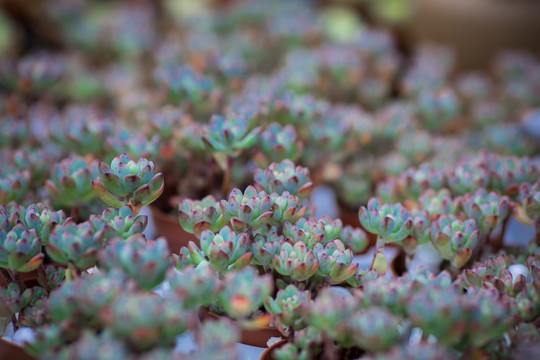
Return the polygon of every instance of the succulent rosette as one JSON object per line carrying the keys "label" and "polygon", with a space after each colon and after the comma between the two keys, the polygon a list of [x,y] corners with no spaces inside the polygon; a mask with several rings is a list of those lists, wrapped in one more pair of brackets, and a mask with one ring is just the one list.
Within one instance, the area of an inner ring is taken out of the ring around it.
{"label": "succulent rosette", "polygon": [[269,223],[272,217],[272,201],[270,196],[263,191],[259,192],[252,186],[248,186],[243,194],[239,189],[233,189],[230,194],[228,200],[221,200],[220,205],[225,217],[229,220],[231,228],[237,232],[245,232],[248,228],[257,229]]}
{"label": "succulent rosette", "polygon": [[221,273],[236,269],[240,269],[248,265],[253,257],[253,253],[249,252],[249,236],[245,233],[236,234],[229,226],[224,226],[217,234],[210,230],[206,230],[201,234],[200,239],[201,250],[191,241],[187,248],[183,247],[180,251],[179,258],[180,269],[184,268],[188,265],[198,265],[204,261],[208,261],[216,270]]}
{"label": "succulent rosette", "polygon": [[302,200],[308,198],[313,188],[309,173],[309,169],[299,166],[295,166],[293,162],[287,159],[279,163],[272,163],[266,170],[258,169],[254,173],[255,187],[260,191],[265,191],[269,194],[274,193],[281,194],[286,191],[301,198]]}
{"label": "succulent rosette", "polygon": [[235,157],[243,150],[252,147],[256,143],[261,128],[255,128],[250,131],[247,120],[244,116],[239,116],[227,119],[217,115],[214,115],[211,120],[210,123],[203,136],[203,140],[211,150],[217,153],[221,153]]}
{"label": "succulent rosette", "polygon": [[31,177],[31,173],[26,170],[9,170],[2,169],[0,172],[0,205],[13,201],[22,202],[27,195]]}
{"label": "succulent rosette", "polygon": [[278,226],[287,222],[294,224],[307,213],[308,209],[306,202],[301,200],[300,198],[286,191],[279,195],[275,193],[270,194],[272,214],[272,216],[269,222],[271,225]]}
{"label": "succulent rosette", "polygon": [[502,255],[495,258],[491,258],[482,263],[477,265],[470,269],[466,269],[462,272],[461,279],[461,283],[464,288],[467,289],[471,287],[483,288],[493,288],[502,293],[506,293],[512,296],[516,296],[526,286],[526,277],[522,274],[517,274],[517,276],[513,276],[508,267],[512,264],[510,257]]}
{"label": "succulent rosette", "polygon": [[535,182],[540,176],[540,170],[527,158],[521,158],[514,156],[503,157],[499,155],[491,166],[491,186],[500,193],[514,194],[518,194],[520,184],[527,182]]}
{"label": "succulent rosette", "polygon": [[105,236],[104,230],[95,231],[89,221],[77,224],[71,219],[65,221],[63,225],[55,226],[49,237],[49,242],[46,248],[47,253],[53,261],[63,264],[73,264],[78,270],[85,270],[95,265],[98,259],[98,253],[104,244]]}
{"label": "succulent rosette", "polygon": [[42,245],[47,245],[49,236],[53,228],[57,225],[62,225],[66,219],[65,215],[63,210],[55,211],[50,209],[45,205],[41,203],[31,204],[27,207],[20,207],[20,211],[17,212],[18,221],[22,222],[27,228],[36,230],[37,234],[41,241]]}
{"label": "succulent rosette", "polygon": [[355,228],[349,225],[343,227],[341,232],[338,238],[345,244],[346,248],[350,249],[355,253],[359,253],[365,250],[369,246],[369,241],[365,232],[360,228]]}
{"label": "succulent rosette", "polygon": [[179,206],[178,215],[180,224],[185,231],[192,233],[199,237],[204,230],[211,230],[215,232],[219,231],[227,222],[227,218],[223,216],[223,211],[218,202],[213,196],[209,195],[200,200],[195,200],[185,199],[180,202]]}
{"label": "succulent rosette", "polygon": [[461,202],[464,211],[468,217],[475,219],[481,232],[487,235],[496,228],[509,215],[510,209],[510,201],[508,197],[502,196],[495,192],[488,193],[486,190],[481,188],[477,190],[474,194],[467,194],[463,195]]}
{"label": "succulent rosette", "polygon": [[279,235],[275,232],[271,232],[267,234],[257,234],[252,241],[250,253],[251,251],[253,255],[252,263],[256,265],[269,266],[272,261],[273,257],[277,254],[280,248],[280,244],[284,241],[284,237]]}
{"label": "succulent rosette", "polygon": [[299,330],[304,324],[301,309],[304,306],[311,300],[311,293],[307,290],[302,291],[293,285],[288,285],[285,289],[279,290],[274,298],[270,297],[267,298],[264,303],[266,311],[272,315],[279,326],[279,330],[286,335],[288,334],[287,328],[291,327],[295,330]]}
{"label": "succulent rosette", "polygon": [[283,127],[277,123],[271,123],[261,134],[260,145],[260,149],[266,163],[273,162],[280,162],[285,160],[294,161],[302,155],[303,145],[302,141],[299,140],[295,129],[292,125],[287,125]]}
{"label": "succulent rosette", "polygon": [[64,149],[74,152],[82,156],[89,154],[100,154],[105,150],[106,139],[113,134],[113,128],[109,122],[102,118],[94,111],[83,108],[74,107],[67,110],[63,115],[63,125],[61,131],[51,131],[50,136],[53,141]]}
{"label": "succulent rosette", "polygon": [[450,190],[456,194],[460,195],[474,191],[482,187],[488,187],[490,180],[490,173],[485,167],[478,165],[474,165],[466,162],[461,164],[458,164],[456,168],[450,171],[447,175],[447,182]]}
{"label": "succulent rosette", "polygon": [[412,232],[414,225],[413,219],[411,215],[403,205],[386,203],[382,205],[375,197],[369,200],[367,208],[362,206],[359,211],[359,216],[360,222],[365,229],[371,233],[376,234],[386,242],[399,242],[406,238]]}
{"label": "succulent rosette", "polygon": [[273,288],[273,284],[272,277],[268,274],[260,276],[254,268],[248,267],[239,271],[235,271],[225,274],[223,282],[224,286],[218,296],[218,302],[229,316],[239,319],[245,319],[250,315],[260,308],[263,303],[270,295]]}
{"label": "succulent rosette", "polygon": [[135,216],[133,209],[128,206],[124,206],[119,209],[111,207],[104,210],[101,215],[91,215],[89,220],[96,231],[102,230],[107,226],[113,230],[115,235],[120,237],[126,239],[136,234],[143,233],[146,228],[148,221],[148,217],[143,215]]}
{"label": "succulent rosette", "polygon": [[156,173],[154,163],[144,158],[140,158],[136,163],[128,154],[121,154],[113,159],[110,167],[102,161],[99,165],[99,177],[95,179],[92,183],[93,188],[100,198],[106,203],[111,206],[119,208],[126,205],[133,209],[134,215],[138,215],[141,208],[151,203],[159,197],[163,191],[164,187],[163,173]]}
{"label": "succulent rosette", "polygon": [[326,240],[326,234],[325,227],[323,222],[311,217],[307,219],[303,218],[299,219],[297,223],[293,224],[289,222],[285,222],[283,225],[283,234],[286,239],[295,243],[300,242],[304,243],[309,249],[313,249],[317,243],[321,243],[325,245],[333,239]]}
{"label": "succulent rosette", "polygon": [[66,207],[70,208],[78,205],[82,203],[87,203],[96,196],[92,188],[92,180],[97,174],[96,164],[83,158],[75,156],[71,156],[54,165],[49,178],[45,183],[45,187],[54,204],[59,207]]}
{"label": "succulent rosette", "polygon": [[320,243],[316,244],[313,250],[318,260],[319,264],[317,271],[317,274],[328,280],[332,284],[338,284],[347,280],[357,272],[359,266],[357,263],[353,264],[353,253],[351,249],[346,249],[344,244],[339,240],[333,240],[324,246]]}
{"label": "succulent rosette", "polygon": [[194,313],[180,310],[177,304],[151,293],[139,292],[141,293],[127,293],[119,295],[101,314],[102,320],[116,337],[123,340],[132,348],[140,352],[161,347],[173,348],[176,342],[177,337],[186,331],[194,321]]}
{"label": "succulent rosette", "polygon": [[134,279],[140,289],[145,290],[151,290],[163,281],[171,263],[171,256],[165,239],[149,240],[147,241],[144,236],[140,234],[136,234],[126,239],[117,238],[110,241],[106,248],[101,251],[99,255],[99,264],[101,268],[108,270],[118,268],[130,278]]}
{"label": "succulent rosette", "polygon": [[423,163],[416,169],[409,169],[402,174],[402,176],[398,179],[400,191],[407,197],[412,198],[416,198],[428,189],[439,190],[445,186],[446,180],[444,172],[436,169],[428,163]]}
{"label": "succulent rosette", "polygon": [[195,309],[200,306],[207,306],[211,304],[220,292],[223,286],[222,282],[218,278],[214,269],[208,262],[201,262],[197,267],[192,266],[186,268],[180,272],[175,269],[170,269],[167,275],[167,279],[170,283],[172,289],[179,298],[183,308],[190,309]]}
{"label": "succulent rosette", "polygon": [[456,202],[452,198],[449,189],[443,189],[436,191],[432,189],[429,189],[420,196],[418,201],[422,206],[423,209],[428,212],[431,217],[435,216],[439,214],[456,214]]}
{"label": "succulent rosette", "polygon": [[42,250],[42,244],[35,229],[28,229],[22,224],[16,224],[10,231],[0,230],[0,267],[9,269],[20,272],[29,272],[34,270],[42,264],[44,257]]}
{"label": "succulent rosette", "polygon": [[310,249],[301,241],[293,244],[287,241],[280,244],[279,252],[274,257],[272,261],[271,267],[276,271],[282,275],[288,276],[297,281],[305,281],[315,274],[319,266],[319,262],[314,251]]}
{"label": "succulent rosette", "polygon": [[472,253],[478,242],[478,228],[474,219],[469,219],[462,221],[453,215],[441,215],[438,219],[433,221],[430,228],[430,232],[431,240],[436,250],[443,258],[451,261],[452,265],[458,269],[463,267],[471,257]]}
{"label": "succulent rosette", "polygon": [[15,314],[20,312],[24,308],[31,303],[34,293],[34,289],[28,288],[22,291],[18,284],[14,283],[10,283],[6,288],[0,288],[0,317],[5,317],[10,318]]}

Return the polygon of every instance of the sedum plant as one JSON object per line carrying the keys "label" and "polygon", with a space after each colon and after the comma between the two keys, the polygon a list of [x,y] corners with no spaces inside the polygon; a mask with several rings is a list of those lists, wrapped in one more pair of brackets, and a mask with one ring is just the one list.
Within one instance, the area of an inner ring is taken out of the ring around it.
{"label": "sedum plant", "polygon": [[144,158],[140,158],[136,163],[128,154],[121,154],[113,159],[110,166],[102,162],[99,165],[99,176],[92,183],[95,192],[104,202],[111,206],[119,208],[126,205],[132,209],[135,216],[139,213],[141,208],[151,203],[160,196],[163,191],[164,186],[163,173],[155,173],[154,163]]}

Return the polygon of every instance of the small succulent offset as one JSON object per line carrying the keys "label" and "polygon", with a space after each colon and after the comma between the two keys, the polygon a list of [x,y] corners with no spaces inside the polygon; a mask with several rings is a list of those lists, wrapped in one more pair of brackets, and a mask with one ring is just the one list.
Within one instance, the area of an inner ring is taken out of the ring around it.
{"label": "small succulent offset", "polygon": [[185,231],[192,233],[199,237],[203,231],[207,230],[218,231],[225,226],[227,222],[227,218],[223,215],[223,211],[218,201],[213,196],[209,195],[200,200],[195,200],[185,199],[180,202],[178,211],[178,215],[180,224]]}
{"label": "small succulent offset", "polygon": [[287,159],[286,159],[279,163],[272,163],[266,170],[258,169],[254,173],[255,187],[260,191],[266,191],[268,194],[273,193],[281,194],[286,191],[303,199],[308,198],[313,188],[309,173],[309,169],[299,166],[295,166],[293,162]]}
{"label": "small succulent offset", "polygon": [[197,267],[189,266],[185,268],[180,272],[175,269],[170,269],[167,275],[167,279],[170,283],[172,289],[179,298],[184,308],[189,309],[195,309],[200,306],[208,306],[214,302],[217,296],[223,287],[223,282],[219,280],[213,267],[207,262],[201,262]]}
{"label": "small succulent offset", "polygon": [[97,169],[95,163],[76,156],[72,156],[63,160],[53,166],[50,177],[45,183],[45,187],[48,193],[56,207],[63,207],[71,208],[83,203],[87,203],[96,196],[92,188],[92,180],[97,174]]}
{"label": "small succulent offset", "polygon": [[256,158],[266,164],[273,162],[280,162],[288,159],[294,161],[298,159],[302,155],[303,143],[299,140],[295,129],[291,124],[283,127],[279,124],[275,123],[271,123],[266,130],[261,133],[261,142],[260,147],[262,159]]}
{"label": "small succulent offset", "polygon": [[300,241],[293,244],[286,241],[282,243],[281,242],[279,252],[274,257],[271,264],[272,269],[273,269],[280,274],[289,277],[295,281],[300,282],[307,280],[317,272],[319,265],[319,261],[314,251],[308,248],[304,243]]}
{"label": "small succulent offset", "polygon": [[476,220],[480,230],[484,234],[488,234],[496,228],[500,223],[506,219],[510,212],[510,199],[505,196],[501,196],[495,192],[490,192],[489,195],[485,189],[482,188],[477,190],[474,194],[466,194],[463,196],[461,201],[463,209],[467,216]]}
{"label": "small succulent offset", "polygon": [[476,165],[466,162],[460,164],[447,174],[447,182],[450,189],[456,194],[460,195],[472,192],[482,187],[487,187],[490,182],[490,173],[484,166]]}
{"label": "small succulent offset", "polygon": [[134,279],[140,289],[145,290],[151,290],[161,283],[165,279],[166,273],[172,263],[170,253],[167,246],[167,242],[163,239],[158,239],[154,241],[148,240],[148,242],[142,234],[136,234],[125,240],[118,238],[111,240],[107,247],[102,250],[99,255],[99,267],[108,270],[115,268],[119,269],[129,278]]}
{"label": "small succulent offset", "polygon": [[[50,209],[42,203],[32,204],[26,207],[14,205],[12,202],[11,206],[11,210],[6,209],[6,212],[11,212],[10,220],[11,224],[21,223],[27,228],[36,230],[37,234],[41,241],[42,245],[47,245],[49,236],[53,228],[58,224],[62,225],[66,219],[66,217],[63,210],[55,211]],[[3,211],[0,207],[0,213]],[[0,219],[3,217],[0,214]]]}
{"label": "small succulent offset", "polygon": [[223,281],[223,288],[218,295],[218,303],[229,316],[238,319],[245,319],[259,309],[263,303],[270,295],[273,289],[273,283],[272,278],[269,274],[259,275],[253,267],[248,267],[239,271],[232,271],[225,274]]}
{"label": "small succulent offset", "polygon": [[520,184],[527,182],[534,182],[540,175],[540,171],[536,165],[528,158],[521,158],[514,156],[496,156],[494,163],[490,165],[491,171],[491,187],[501,193],[505,193],[509,195],[516,194],[518,193]]}
{"label": "small succulent offset", "polygon": [[35,229],[28,229],[22,224],[16,224],[10,231],[0,230],[0,267],[19,272],[29,272],[35,270],[43,263],[44,255],[42,252],[42,244]]}
{"label": "small succulent offset", "polygon": [[302,202],[300,198],[291,194],[287,191],[285,191],[280,195],[273,193],[270,196],[272,207],[272,216],[269,222],[271,225],[278,226],[286,222],[294,224],[295,223],[306,215],[308,208],[305,202]]}
{"label": "small succulent offset", "polygon": [[430,233],[432,243],[439,254],[445,259],[450,260],[453,266],[458,269],[463,267],[471,257],[472,253],[478,242],[479,232],[476,223],[474,219],[469,219],[462,221],[453,215],[442,215],[431,224]]}
{"label": "small succulent offset", "polygon": [[201,250],[191,241],[187,247],[183,247],[180,251],[178,259],[178,265],[181,270],[189,265],[198,265],[202,262],[208,261],[218,272],[223,273],[231,270],[240,269],[247,266],[253,257],[253,253],[249,252],[249,235],[245,233],[236,234],[229,226],[224,226],[217,234],[209,230],[205,230],[200,237]]}
{"label": "small succulent offset", "polygon": [[303,317],[300,309],[307,304],[311,299],[311,293],[307,290],[302,291],[293,285],[289,285],[284,289],[279,290],[275,298],[271,297],[267,298],[264,303],[266,311],[272,315],[280,332],[285,335],[289,335],[289,328],[293,330],[299,330],[305,326]]}
{"label": "small succulent offset", "polygon": [[140,212],[141,208],[151,203],[159,197],[163,191],[164,187],[163,173],[155,173],[155,167],[153,162],[141,157],[136,163],[128,154],[121,154],[113,159],[110,167],[102,161],[99,165],[99,177],[92,182],[92,186],[99,197],[106,203],[111,206],[119,208],[126,205],[132,208],[135,217]]}
{"label": "small succulent offset", "polygon": [[378,235],[377,246],[372,265],[372,269],[374,269],[381,275],[385,274],[388,266],[386,258],[383,251],[385,243],[397,242],[401,242],[411,234],[414,228],[414,222],[411,215],[404,206],[398,203],[393,205],[389,203],[381,205],[375,197],[369,200],[367,208],[362,206],[359,210],[359,216],[360,222],[365,229],[370,232]]}
{"label": "small succulent offset", "polygon": [[70,268],[75,277],[78,270],[85,270],[95,265],[98,259],[98,253],[105,241],[105,229],[95,231],[90,222],[84,222],[77,225],[72,219],[68,219],[61,225],[56,226],[52,231],[49,238],[49,242],[46,248],[47,253],[53,261],[62,264],[66,264],[77,267],[76,269]]}
{"label": "small succulent offset", "polygon": [[251,147],[256,143],[261,128],[255,128],[249,131],[249,125],[246,117],[240,116],[229,118],[224,118],[215,114],[211,120],[209,125],[203,137],[204,141],[211,150],[217,153],[222,153],[231,157],[236,157],[241,151]]}
{"label": "small succulent offset", "polygon": [[352,263],[353,257],[353,253],[351,249],[346,249],[344,244],[339,240],[333,240],[324,246],[320,243],[316,244],[313,250],[317,257],[319,264],[317,271],[317,274],[322,277],[331,284],[338,284],[346,281],[353,276],[357,272],[359,264],[355,263],[355,264]]}
{"label": "small succulent offset", "polygon": [[2,169],[0,172],[0,205],[8,203],[12,201],[22,202],[26,196],[28,192],[29,185],[31,177],[31,172],[24,170],[6,170]]}
{"label": "small succulent offset", "polygon": [[497,291],[506,293],[512,296],[516,296],[526,286],[526,277],[522,274],[517,274],[517,276],[513,276],[508,267],[512,264],[510,256],[501,255],[495,258],[491,258],[480,264],[470,269],[465,269],[462,274],[461,279],[461,283],[464,288],[467,289],[473,286],[479,288],[495,288]]}
{"label": "small succulent offset", "polygon": [[143,215],[135,216],[132,208],[128,206],[124,206],[118,209],[111,207],[104,210],[101,215],[91,215],[89,220],[92,224],[95,230],[98,231],[103,229],[107,226],[114,230],[114,234],[122,238],[126,239],[136,234],[143,233],[148,223],[148,217]]}
{"label": "small succulent offset", "polygon": [[271,209],[272,205],[271,197],[263,191],[259,192],[252,186],[248,186],[243,194],[239,189],[233,189],[230,194],[228,200],[221,200],[220,205],[225,217],[229,220],[230,225],[233,230],[237,232],[246,232],[248,228],[255,229],[259,228],[269,223],[273,214]]}

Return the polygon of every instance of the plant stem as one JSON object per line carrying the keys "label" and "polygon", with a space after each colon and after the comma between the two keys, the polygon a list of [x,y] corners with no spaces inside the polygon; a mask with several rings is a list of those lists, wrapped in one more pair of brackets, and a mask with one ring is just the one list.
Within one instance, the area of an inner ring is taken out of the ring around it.
{"label": "plant stem", "polygon": [[68,265],[68,269],[70,272],[73,278],[74,279],[78,279],[80,276],[79,272],[75,265],[73,263],[69,262]]}
{"label": "plant stem", "polygon": [[22,278],[18,272],[14,271],[8,269],[8,273],[9,273],[13,281],[14,282],[15,282],[19,285],[21,292],[25,290],[27,288]]}
{"label": "plant stem", "polygon": [[222,189],[222,193],[224,198],[226,199],[229,193],[231,182],[233,167],[234,163],[234,159],[231,155],[227,155],[225,167],[224,180],[223,178]]}
{"label": "plant stem", "polygon": [[37,269],[38,276],[38,280],[37,278],[39,284],[45,291],[48,295],[47,285],[48,281],[44,265],[42,263]]}

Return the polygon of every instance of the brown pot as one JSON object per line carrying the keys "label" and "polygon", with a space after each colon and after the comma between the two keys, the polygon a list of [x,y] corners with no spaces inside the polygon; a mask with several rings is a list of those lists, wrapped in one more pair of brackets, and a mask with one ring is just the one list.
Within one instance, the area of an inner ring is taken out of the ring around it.
{"label": "brown pot", "polygon": [[540,48],[540,40],[537,36],[540,32],[540,1],[518,0],[414,0],[415,7],[413,18],[408,29],[413,41],[432,41],[449,45],[456,50],[458,69],[473,69],[484,68],[498,51],[508,49],[525,49],[537,52]]}
{"label": "brown pot", "polygon": [[190,240],[199,246],[200,244],[199,240],[194,235],[187,232],[180,226],[178,219],[173,216],[167,214],[155,207],[151,206],[150,208],[154,221],[156,236],[166,238],[170,252],[177,254],[182,246],[187,246]]}
{"label": "brown pot", "polygon": [[266,349],[261,355],[260,360],[273,360],[273,353],[274,351],[282,346],[287,343],[287,340],[282,340],[280,341],[275,343]]}
{"label": "brown pot", "polygon": [[[241,337],[240,342],[243,344],[259,347],[267,347],[267,343],[270,338],[274,337],[281,338],[282,334],[275,327],[267,326],[262,326],[255,329],[241,329]],[[212,312],[205,308],[201,307],[199,313],[199,318],[202,320],[207,320],[209,319],[218,320],[223,317]]]}
{"label": "brown pot", "polygon": [[0,338],[0,359],[4,359],[9,360],[9,359],[18,360],[35,360],[35,358],[24,351],[24,349],[19,345],[11,342],[4,339]]}

